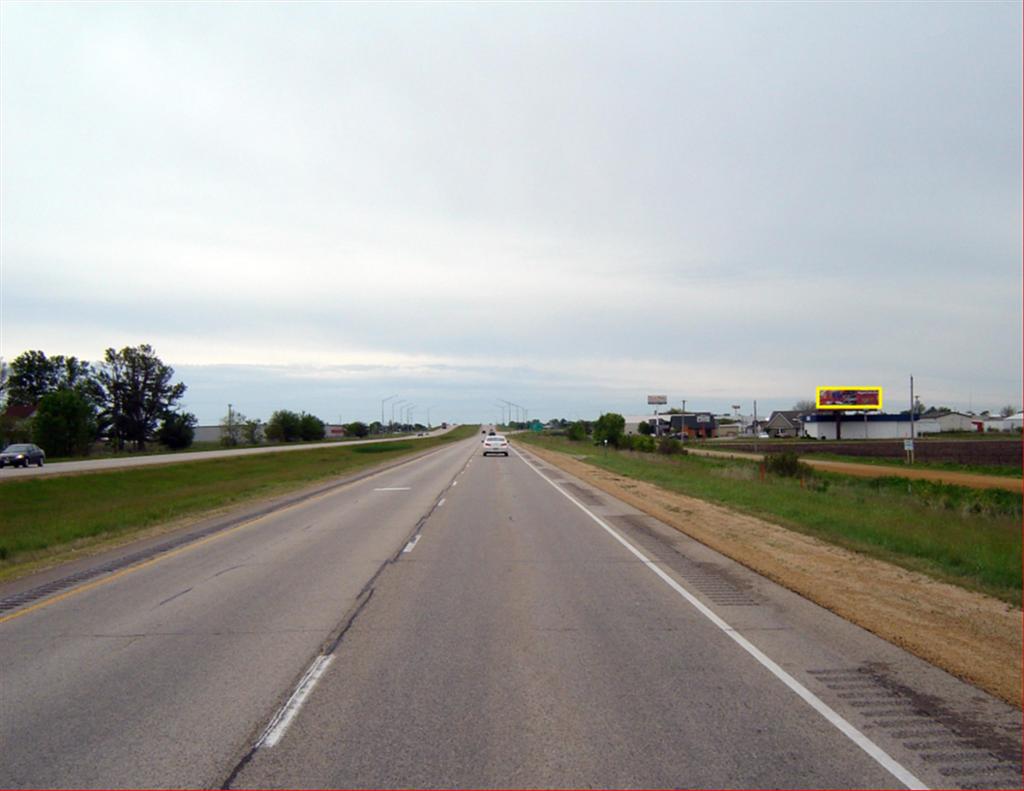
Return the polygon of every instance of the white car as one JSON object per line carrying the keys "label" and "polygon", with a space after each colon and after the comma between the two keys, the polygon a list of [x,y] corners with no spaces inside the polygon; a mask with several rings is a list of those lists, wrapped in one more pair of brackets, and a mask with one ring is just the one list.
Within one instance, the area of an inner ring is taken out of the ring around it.
{"label": "white car", "polygon": [[484,448],[483,453],[484,457],[490,454],[501,454],[507,457],[509,454],[509,444],[506,438],[501,435],[494,434],[486,437],[483,441]]}

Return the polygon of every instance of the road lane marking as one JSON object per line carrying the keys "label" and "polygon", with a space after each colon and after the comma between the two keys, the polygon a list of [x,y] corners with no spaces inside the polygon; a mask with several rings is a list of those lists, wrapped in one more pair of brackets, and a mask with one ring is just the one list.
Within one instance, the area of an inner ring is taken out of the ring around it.
{"label": "road lane marking", "polygon": [[928,789],[924,783],[807,688],[745,638],[727,622],[712,611],[619,533],[523,457],[519,452],[515,451],[521,460],[532,470],[580,509],[628,550],[656,575],[769,671],[881,766],[909,789]]}
{"label": "road lane marking", "polygon": [[405,491],[410,491],[412,487],[379,487],[381,488],[376,488],[372,491],[382,492]]}
{"label": "road lane marking", "polygon": [[[278,516],[287,512],[333,496],[367,480],[387,474],[400,467],[438,455],[450,448],[441,448],[397,463],[392,466],[373,472],[324,491],[305,497],[264,514],[252,517],[230,527],[225,528],[174,549],[162,552],[148,559],[42,599],[30,605],[0,616],[0,625],[72,597],[105,585],[123,577],[230,535],[268,518]],[[400,487],[408,490],[412,487]]]}
{"label": "road lane marking", "polygon": [[441,498],[439,502],[438,503],[438,507],[440,507],[444,505],[446,501],[446,498]]}
{"label": "road lane marking", "polygon": [[414,549],[421,537],[421,534],[417,534],[414,538],[407,543],[403,550],[403,553],[409,553]]}
{"label": "road lane marking", "polygon": [[271,721],[255,746],[257,750],[262,747],[273,747],[278,744],[316,684],[333,660],[333,655],[319,655],[304,675],[288,700]]}

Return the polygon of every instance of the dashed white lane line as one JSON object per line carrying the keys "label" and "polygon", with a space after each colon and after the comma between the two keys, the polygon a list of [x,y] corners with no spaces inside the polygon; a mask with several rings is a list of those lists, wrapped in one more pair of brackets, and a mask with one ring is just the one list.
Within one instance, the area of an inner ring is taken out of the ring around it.
{"label": "dashed white lane line", "polygon": [[809,690],[707,607],[614,529],[523,457],[519,452],[515,451],[527,466],[579,508],[635,556],[648,568],[762,665],[901,783],[910,789],[928,789],[924,783],[844,718]]}
{"label": "dashed white lane line", "polygon": [[414,549],[421,537],[421,534],[417,534],[414,538],[407,543],[403,550],[403,553],[409,553]]}
{"label": "dashed white lane line", "polygon": [[438,503],[438,507],[440,507],[444,505],[446,501],[446,498],[441,498],[439,502]]}
{"label": "dashed white lane line", "polygon": [[376,488],[372,491],[381,492],[407,491],[411,491],[411,487],[379,487],[381,488]]}
{"label": "dashed white lane line", "polygon": [[283,737],[291,723],[297,715],[301,707],[322,675],[333,660],[333,655],[320,655],[309,668],[288,700],[271,721],[256,745],[257,749],[264,747],[275,747]]}

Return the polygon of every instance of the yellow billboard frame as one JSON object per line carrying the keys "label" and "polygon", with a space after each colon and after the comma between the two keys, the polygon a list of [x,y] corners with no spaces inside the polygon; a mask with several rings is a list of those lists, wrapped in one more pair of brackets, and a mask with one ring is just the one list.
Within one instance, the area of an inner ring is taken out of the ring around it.
{"label": "yellow billboard frame", "polygon": [[[833,410],[848,411],[852,410],[881,411],[883,407],[883,388],[879,386],[820,386],[816,388],[816,410]],[[877,404],[867,405],[850,404],[834,405],[822,405],[821,400],[821,395],[822,391],[837,391],[837,390],[860,391],[877,391],[878,395]]]}

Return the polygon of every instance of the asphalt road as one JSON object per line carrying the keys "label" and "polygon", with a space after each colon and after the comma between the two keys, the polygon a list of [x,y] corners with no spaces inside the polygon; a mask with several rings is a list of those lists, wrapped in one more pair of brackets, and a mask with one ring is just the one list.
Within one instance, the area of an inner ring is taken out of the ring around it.
{"label": "asphalt road", "polygon": [[1020,714],[564,474],[518,456],[481,458],[479,441],[472,438],[413,462],[241,524],[0,614],[0,786],[5,787],[680,787],[1020,787]]}

